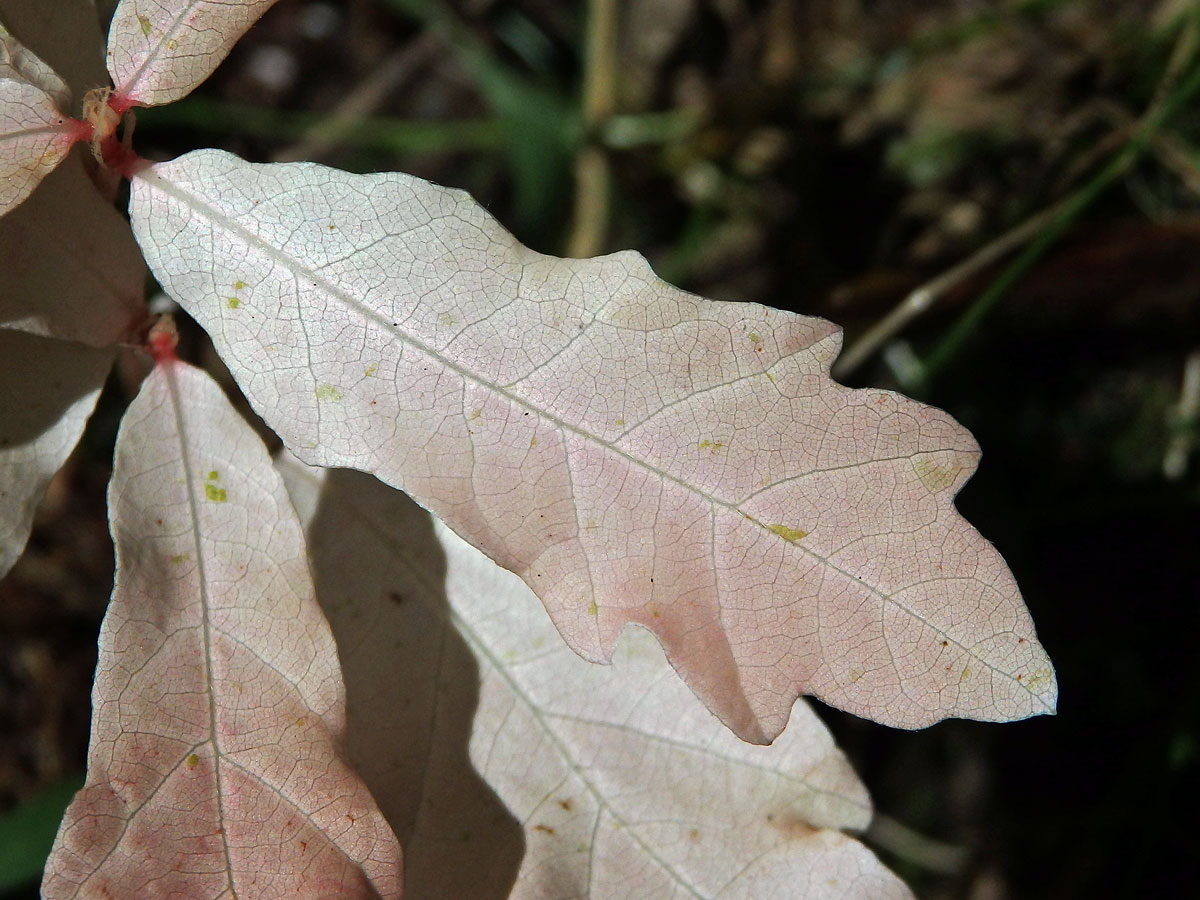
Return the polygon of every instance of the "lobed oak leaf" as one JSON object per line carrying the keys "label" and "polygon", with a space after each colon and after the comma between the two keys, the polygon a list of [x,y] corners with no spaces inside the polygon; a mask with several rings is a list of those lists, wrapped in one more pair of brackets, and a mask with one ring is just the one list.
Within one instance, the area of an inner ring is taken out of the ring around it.
{"label": "lobed oak leaf", "polygon": [[121,0],[110,23],[107,58],[115,95],[124,106],[152,106],[168,103],[184,97],[211,74],[246,30],[273,4],[276,0]]}
{"label": "lobed oak leaf", "polygon": [[49,483],[77,443],[96,402],[113,358],[112,352],[93,349],[61,341],[0,329],[0,577],[7,573],[22,552],[29,535],[36,508]]}
{"label": "lobed oak leaf", "polygon": [[[348,684],[348,752],[405,844],[406,897],[483,900],[546,897],[624,900],[634,897],[910,898],[908,890],[862,845],[837,829],[864,829],[871,815],[866,792],[810,708],[798,701],[787,729],[771,748],[744,744],[724,729],[675,676],[651,635],[638,628],[622,637],[611,666],[592,666],[563,646],[526,585],[497,567],[401,494],[360,472],[314,470],[286,457],[277,462],[306,525],[319,599],[332,624]],[[498,792],[511,814],[500,818],[480,775]]]}
{"label": "lobed oak leaf", "polygon": [[158,281],[204,326],[255,408],[304,462],[363,469],[404,490],[536,590],[567,642],[588,660],[608,660],[628,622],[652,629],[691,688],[743,739],[767,743],[782,730],[796,695],[806,693],[886,724],[915,729],[951,715],[1001,721],[1054,711],[1056,680],[1010,573],[997,552],[955,510],[952,497],[975,469],[979,448],[947,414],[890,392],[845,389],[828,376],[841,334],[831,323],[753,305],[708,301],[664,284],[634,252],[583,261],[548,258],[523,247],[465,194],[401,174],[351,175],[313,164],[254,165],[209,149],[148,167],[135,176],[130,197],[133,230]]}
{"label": "lobed oak leaf", "polygon": [[169,359],[151,374],[125,416],[119,434],[108,502],[117,554],[116,584],[101,631],[87,781],[68,809],[47,865],[42,897],[187,898],[395,898],[400,896],[400,848],[370,795],[338,753],[344,725],[344,697],[333,640],[313,596],[300,524],[262,443],[206,374]]}

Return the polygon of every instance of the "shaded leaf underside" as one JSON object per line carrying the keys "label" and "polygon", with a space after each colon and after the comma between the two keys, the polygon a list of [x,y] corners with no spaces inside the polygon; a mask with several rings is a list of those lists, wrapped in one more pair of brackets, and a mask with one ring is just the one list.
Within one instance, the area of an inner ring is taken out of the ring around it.
{"label": "shaded leaf underside", "polygon": [[[770,748],[740,742],[692,697],[670,668],[651,635],[637,628],[622,637],[611,666],[591,666],[563,645],[529,588],[431,518],[402,494],[359,472],[313,470],[287,457],[277,462],[305,519],[320,601],[332,624],[346,676],[348,696],[348,752],[405,845],[406,898],[493,900],[533,898],[725,897],[909,898],[907,890],[859,843],[833,829],[865,827],[871,815],[866,793],[818,719],[801,700],[785,732]],[[487,784],[496,790],[516,820],[497,818]]]}

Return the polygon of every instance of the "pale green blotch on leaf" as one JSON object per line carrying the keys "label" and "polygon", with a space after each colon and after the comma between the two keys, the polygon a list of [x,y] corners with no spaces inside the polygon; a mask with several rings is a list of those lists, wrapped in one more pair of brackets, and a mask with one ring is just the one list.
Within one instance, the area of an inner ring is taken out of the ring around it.
{"label": "pale green blotch on leaf", "polygon": [[782,524],[773,524],[768,526],[770,531],[782,537],[789,542],[796,543],[808,535],[808,532],[800,529],[792,528]]}
{"label": "pale green blotch on leaf", "polygon": [[238,298],[234,297],[227,297],[226,300],[226,305],[231,309],[235,309],[239,308],[241,302]]}
{"label": "pale green blotch on leaf", "polygon": [[1049,668],[1044,668],[1037,671],[1026,680],[1024,682],[1025,687],[1036,693],[1041,691],[1052,680],[1053,674]]}
{"label": "pale green blotch on leaf", "polygon": [[138,15],[137,18],[141,29],[144,35],[149,36],[152,29],[151,23],[147,17],[143,15]]}
{"label": "pale green blotch on leaf", "polygon": [[921,457],[911,461],[914,471],[921,483],[931,492],[935,493],[951,486],[956,480],[961,470],[961,466],[945,467],[925,457]]}
{"label": "pale green blotch on leaf", "polygon": [[[223,503],[227,501],[227,494],[225,489],[214,484],[210,483],[205,483],[205,496],[210,501]],[[219,480],[219,474],[215,469],[208,472],[207,478],[208,482],[213,482]]]}
{"label": "pale green blotch on leaf", "polygon": [[340,391],[332,385],[326,384],[317,385],[315,392],[316,398],[320,401],[336,402],[342,400],[342,395]]}

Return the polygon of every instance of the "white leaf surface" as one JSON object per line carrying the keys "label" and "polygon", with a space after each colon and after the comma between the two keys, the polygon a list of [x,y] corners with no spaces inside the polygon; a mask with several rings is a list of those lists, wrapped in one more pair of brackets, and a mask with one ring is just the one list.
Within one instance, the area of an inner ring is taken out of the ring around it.
{"label": "white leaf surface", "polygon": [[405,849],[405,900],[503,900],[508,896],[522,858],[523,830],[472,766],[467,752],[481,685],[479,665],[471,649],[451,623],[445,584],[445,556],[433,533],[430,516],[402,494],[359,472],[308,468],[285,452],[277,462],[306,527],[317,595],[337,641],[347,692],[346,756],[369,787]]}
{"label": "white leaf surface", "polygon": [[171,102],[185,96],[213,72],[244,33],[276,0],[121,0],[110,25],[107,58],[116,96],[129,105],[153,106]]}
{"label": "white leaf surface", "polygon": [[11,331],[0,330],[0,577],[7,573],[24,549],[38,504],[50,480],[76,445],[91,414],[112,361],[112,353]]}
{"label": "white leaf surface", "polygon": [[77,137],[77,131],[56,107],[54,98],[39,86],[10,77],[0,77],[0,216],[7,214],[21,204],[45,177],[56,168],[69,152]]}
{"label": "white leaf surface", "polygon": [[0,20],[0,80],[9,79],[27,83],[39,88],[49,96],[51,102],[63,110],[68,110],[70,102],[70,90],[61,77],[35,54],[17,40]]}
{"label": "white leaf surface", "polygon": [[0,329],[14,329],[104,347],[129,336],[146,314],[143,299],[146,274],[145,263],[122,215],[100,195],[85,171],[81,146],[56,170],[50,174],[27,201],[0,220]]}
{"label": "white leaf surface", "polygon": [[361,468],[406,491],[536,589],[567,642],[589,660],[608,659],[628,622],[652,629],[691,688],[743,738],[764,743],[780,732],[799,692],[888,724],[917,728],[949,716],[1005,720],[1054,711],[1056,680],[1012,577],[996,550],[956,513],[952,499],[979,459],[974,439],[946,414],[889,392],[843,388],[828,377],[841,335],[830,323],[748,304],[716,303],[684,293],[658,280],[637,253],[574,261],[542,256],[522,246],[465,194],[400,174],[352,175],[311,164],[251,165],[221,151],[201,151],[141,171],[133,181],[130,219],[158,281],[205,327],[255,408],[305,462]]}
{"label": "white leaf surface", "polygon": [[[360,770],[405,842],[408,898],[669,898],[907,898],[910,893],[866,848],[837,829],[866,827],[871,813],[865,791],[811,709],[799,701],[786,732],[770,747],[747,746],[724,729],[675,676],[653,638],[640,628],[623,636],[611,666],[592,666],[563,646],[528,587],[437,523],[401,495],[360,472],[311,470],[285,459],[279,463],[307,526],[320,599],[334,628],[348,683],[348,746],[360,745]],[[498,820],[463,761],[464,719],[470,720],[470,760],[515,816],[524,835],[525,855],[514,873],[512,824]]]}
{"label": "white leaf surface", "polygon": [[126,413],[119,433],[108,503],[118,561],[113,597],[101,629],[87,781],[68,809],[46,868],[42,897],[119,900],[154,898],[286,900],[389,900],[400,896],[400,847],[364,786],[339,756],[345,701],[333,639],[313,597],[301,526],[261,441],[207,375],[173,360],[159,363]]}

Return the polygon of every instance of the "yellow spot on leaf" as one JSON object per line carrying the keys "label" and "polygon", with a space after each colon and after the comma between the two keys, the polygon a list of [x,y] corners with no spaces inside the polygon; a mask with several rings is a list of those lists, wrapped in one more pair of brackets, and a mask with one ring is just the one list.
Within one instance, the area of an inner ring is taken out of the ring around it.
{"label": "yellow spot on leaf", "polygon": [[439,316],[439,322],[445,327],[450,328],[456,326],[458,321],[455,316],[454,316],[449,313],[444,313]]}
{"label": "yellow spot on leaf", "polygon": [[618,427],[624,426],[627,421],[622,418],[615,420],[614,425]]}
{"label": "yellow spot on leaf", "polygon": [[535,435],[530,438],[530,447],[532,448],[537,446],[539,442],[538,437]]}
{"label": "yellow spot on leaf", "polygon": [[588,610],[588,614],[594,616],[598,615],[598,607],[595,601],[589,602]]}
{"label": "yellow spot on leaf", "polygon": [[234,290],[241,290],[246,287],[245,282],[239,280],[234,283]]}
{"label": "yellow spot on leaf", "polygon": [[320,401],[336,402],[342,400],[342,395],[340,391],[332,385],[326,384],[317,385],[315,392],[316,397]]}
{"label": "yellow spot on leaf", "polygon": [[468,421],[473,421],[479,419],[482,415],[482,409],[474,409],[468,416]]}
{"label": "yellow spot on leaf", "polygon": [[208,501],[225,503],[227,499],[227,494],[225,489],[216,486],[212,484],[205,484],[205,494]]}
{"label": "yellow spot on leaf", "polygon": [[919,457],[912,462],[914,471],[921,482],[930,492],[937,492],[943,490],[955,482],[962,467],[957,466],[949,467],[942,466],[926,457]]}
{"label": "yellow spot on leaf", "polygon": [[760,343],[760,336],[755,332],[751,332],[748,336],[749,340],[754,343]]}
{"label": "yellow spot on leaf", "polygon": [[173,51],[177,49],[177,41],[173,39],[167,41],[167,49]]}
{"label": "yellow spot on leaf", "polygon": [[858,682],[865,674],[862,670],[855,668],[851,668],[849,672],[849,677],[852,682]]}
{"label": "yellow spot on leaf", "polygon": [[794,543],[798,542],[808,535],[808,532],[797,528],[792,528],[782,524],[772,524],[767,527],[770,531],[790,542]]}
{"label": "yellow spot on leaf", "polygon": [[187,561],[190,559],[190,555],[186,553],[181,554],[176,554],[169,557],[170,562],[177,565]]}
{"label": "yellow spot on leaf", "polygon": [[706,449],[717,450],[725,446],[723,442],[719,441],[704,440],[698,443],[698,448],[704,450]]}
{"label": "yellow spot on leaf", "polygon": [[960,677],[960,682],[969,679],[971,672],[970,667],[964,667]]}
{"label": "yellow spot on leaf", "polygon": [[138,15],[137,18],[142,31],[144,35],[148,36],[152,29],[150,21],[145,15]]}
{"label": "yellow spot on leaf", "polygon": [[185,761],[188,768],[194,768],[198,765],[199,761],[199,757],[194,752],[186,757]]}
{"label": "yellow spot on leaf", "polygon": [[219,472],[215,470],[210,470],[207,475],[207,479],[213,481],[219,480]]}
{"label": "yellow spot on leaf", "polygon": [[241,302],[238,298],[234,297],[228,297],[226,300],[226,305],[231,309],[235,309],[239,308]]}
{"label": "yellow spot on leaf", "polygon": [[378,364],[369,364],[364,371],[366,376],[371,376],[375,375],[378,370]]}

